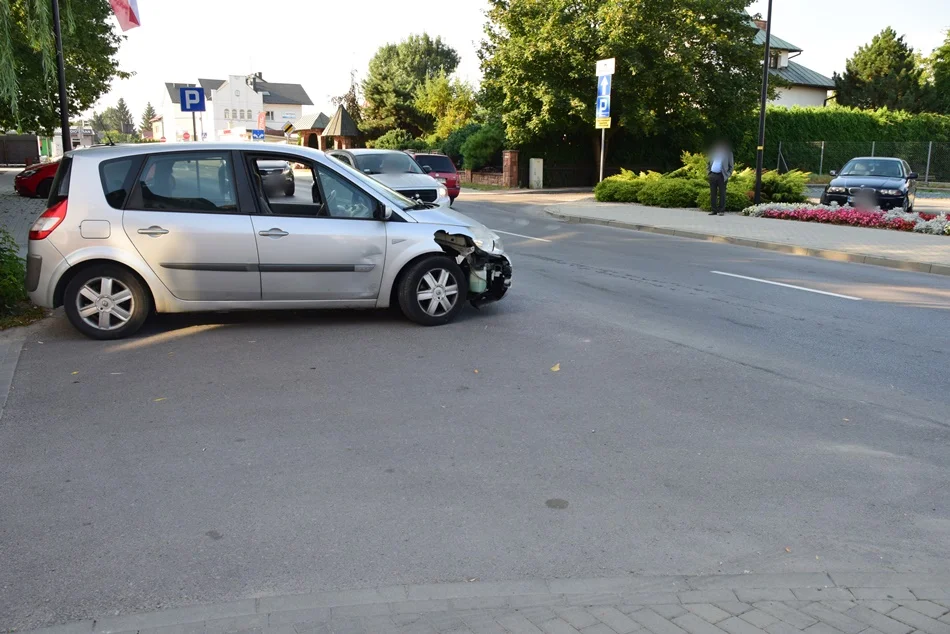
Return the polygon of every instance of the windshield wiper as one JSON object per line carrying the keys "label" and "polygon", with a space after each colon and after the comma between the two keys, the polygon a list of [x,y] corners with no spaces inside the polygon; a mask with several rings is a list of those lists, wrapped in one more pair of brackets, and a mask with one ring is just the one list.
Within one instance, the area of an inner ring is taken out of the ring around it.
{"label": "windshield wiper", "polygon": [[411,206],[406,208],[407,211],[416,210],[430,209],[438,207],[433,203],[420,201]]}

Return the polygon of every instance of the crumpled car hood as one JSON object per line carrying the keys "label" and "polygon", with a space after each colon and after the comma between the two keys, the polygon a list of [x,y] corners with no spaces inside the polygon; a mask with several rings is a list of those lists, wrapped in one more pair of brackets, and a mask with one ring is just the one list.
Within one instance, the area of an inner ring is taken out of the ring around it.
{"label": "crumpled car hood", "polygon": [[419,223],[472,227],[488,230],[486,227],[477,221],[456,211],[446,207],[439,208],[408,211],[404,212]]}

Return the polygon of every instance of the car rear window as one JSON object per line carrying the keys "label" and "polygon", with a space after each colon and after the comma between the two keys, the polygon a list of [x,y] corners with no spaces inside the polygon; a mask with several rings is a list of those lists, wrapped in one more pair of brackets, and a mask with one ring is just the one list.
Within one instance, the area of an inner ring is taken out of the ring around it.
{"label": "car rear window", "polygon": [[423,167],[429,166],[433,172],[451,173],[455,173],[456,169],[452,162],[447,156],[437,155],[416,155],[416,162]]}
{"label": "car rear window", "polygon": [[70,156],[64,156],[60,162],[53,181],[47,203],[49,209],[68,197],[72,159]]}
{"label": "car rear window", "polygon": [[100,165],[100,177],[103,190],[106,200],[111,207],[118,209],[122,208],[132,185],[132,168],[137,162],[135,157],[107,160]]}

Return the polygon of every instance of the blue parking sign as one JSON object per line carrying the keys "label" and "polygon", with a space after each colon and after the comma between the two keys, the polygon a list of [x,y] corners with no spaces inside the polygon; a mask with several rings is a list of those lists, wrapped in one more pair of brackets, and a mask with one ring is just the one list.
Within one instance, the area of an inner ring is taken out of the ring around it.
{"label": "blue parking sign", "polygon": [[180,103],[182,112],[203,112],[206,110],[205,103],[205,97],[203,88],[199,87],[180,87]]}
{"label": "blue parking sign", "polygon": [[596,104],[596,117],[610,117],[610,95],[606,96],[598,96]]}

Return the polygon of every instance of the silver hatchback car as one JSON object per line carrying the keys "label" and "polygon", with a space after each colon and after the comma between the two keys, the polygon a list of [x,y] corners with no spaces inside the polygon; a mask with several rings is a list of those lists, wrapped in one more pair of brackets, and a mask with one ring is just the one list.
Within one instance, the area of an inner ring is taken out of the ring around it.
{"label": "silver hatchback car", "polygon": [[[450,209],[408,199],[362,173],[307,147],[245,143],[200,143],[95,147],[66,153],[56,174],[47,207],[30,230],[27,264],[27,288],[34,304],[51,308],[63,305],[70,322],[83,333],[95,339],[116,339],[135,333],[153,310],[160,313],[251,309],[384,308],[395,302],[409,319],[426,326],[449,323],[468,301],[476,305],[503,298],[510,285],[512,269],[498,236],[481,224]],[[275,160],[294,165],[294,192],[265,186]]]}

